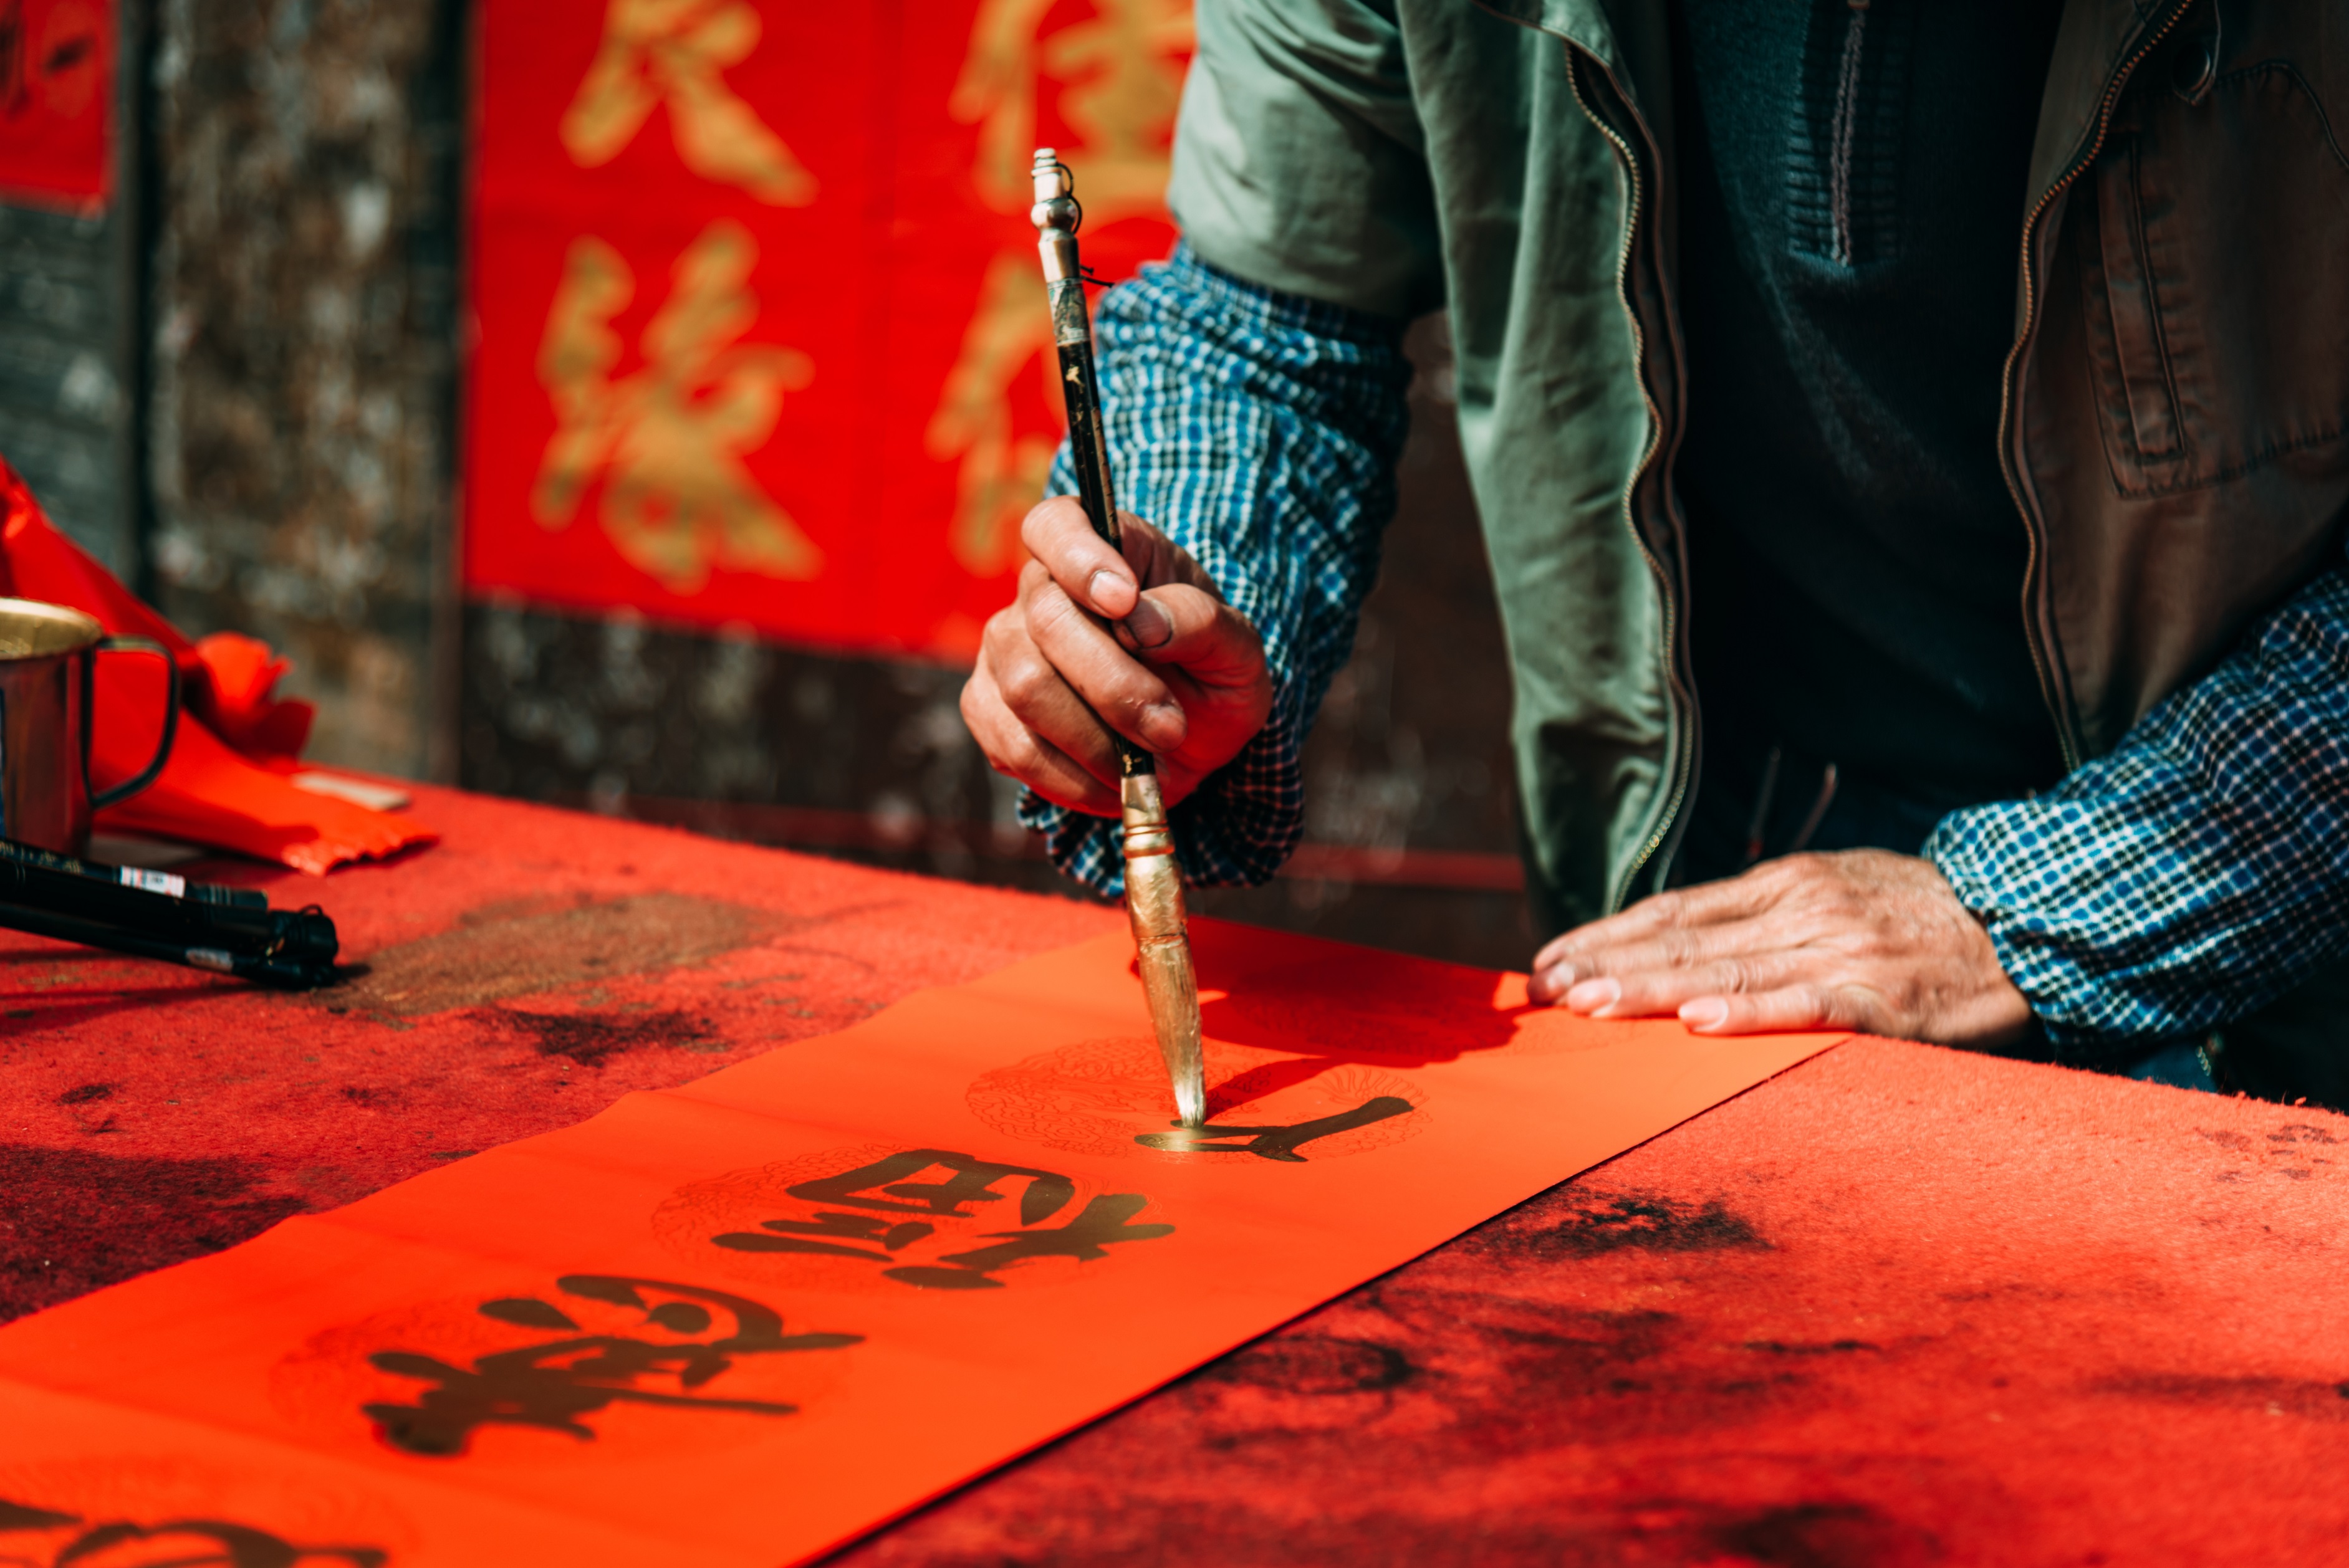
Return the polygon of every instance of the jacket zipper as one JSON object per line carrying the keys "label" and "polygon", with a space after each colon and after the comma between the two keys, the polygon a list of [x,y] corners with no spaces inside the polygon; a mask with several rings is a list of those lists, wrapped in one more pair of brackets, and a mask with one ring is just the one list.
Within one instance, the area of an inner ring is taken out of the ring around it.
{"label": "jacket zipper", "polygon": [[[1598,65],[1586,52],[1570,44],[1568,80],[1578,104],[1595,128],[1614,146],[1625,168],[1629,190],[1627,218],[1615,280],[1618,296],[1632,333],[1635,373],[1650,420],[1649,438],[1624,491],[1621,508],[1624,523],[1654,578],[1663,607],[1663,641],[1668,690],[1673,704],[1675,726],[1686,726],[1685,743],[1676,747],[1673,776],[1663,814],[1619,883],[1609,889],[1605,913],[1612,914],[1623,907],[1640,875],[1672,834],[1690,786],[1697,718],[1693,691],[1682,697],[1679,662],[1679,609],[1670,576],[1639,528],[1632,499],[1663,444],[1665,421],[1645,372],[1645,329],[1629,294],[1628,280],[1640,224],[1644,189],[1639,160],[1628,140],[1598,114],[1583,91],[1581,64]],[[1601,69],[1619,98],[1626,97],[1611,76]]]}
{"label": "jacket zipper", "polygon": [[2067,771],[2080,767],[2085,757],[2077,734],[2077,718],[2057,682],[2054,660],[2044,645],[2039,614],[2041,563],[2046,548],[2044,522],[2024,492],[2014,421],[2014,388],[2022,357],[2036,331],[2037,288],[2033,259],[2035,229],[2051,205],[2095,160],[2108,137],[2112,114],[2136,67],[2160,44],[2193,7],[2194,0],[2185,0],[2147,36],[2111,78],[2098,108],[2094,136],[2087,149],[2039,199],[2026,217],[2022,237],[2023,326],[2010,353],[2002,376],[2000,425],[2002,468],[2010,493],[2024,521],[2029,542],[2023,603],[2025,637],[2044,698],[2057,725],[2057,736]]}

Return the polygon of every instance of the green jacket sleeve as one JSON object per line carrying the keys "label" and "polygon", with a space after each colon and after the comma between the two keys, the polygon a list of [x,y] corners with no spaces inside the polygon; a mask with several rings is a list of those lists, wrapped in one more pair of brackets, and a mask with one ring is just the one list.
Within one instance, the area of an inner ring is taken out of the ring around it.
{"label": "green jacket sleeve", "polygon": [[1437,232],[1421,129],[1396,18],[1384,0],[1197,0],[1197,51],[1185,88],[1174,149],[1170,203],[1193,251],[1210,265],[1261,286],[1387,318],[1416,316],[1444,303]]}

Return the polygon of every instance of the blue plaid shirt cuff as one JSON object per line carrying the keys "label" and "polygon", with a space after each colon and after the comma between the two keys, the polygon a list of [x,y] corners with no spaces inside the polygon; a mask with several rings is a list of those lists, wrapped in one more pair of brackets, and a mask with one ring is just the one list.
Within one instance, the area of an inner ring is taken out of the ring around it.
{"label": "blue plaid shirt cuff", "polygon": [[[1170,812],[1176,858],[1187,882],[1195,886],[1260,885],[1277,872],[1302,836],[1304,795],[1296,684],[1281,686],[1267,724],[1242,751]],[[1024,790],[1018,809],[1020,822],[1042,834],[1048,851],[1066,874],[1105,896],[1117,898],[1124,889],[1119,823],[1060,807]]]}
{"label": "blue plaid shirt cuff", "polygon": [[2230,659],[2151,709],[2116,748],[2034,799],[1962,809],[1942,820],[1923,849],[1984,924],[2002,964],[2060,1048],[2077,1060],[2127,1041],[2194,1034],[2245,1016],[2322,966],[2349,954],[2349,573],[2333,569],[2254,627]]}
{"label": "blue plaid shirt cuff", "polygon": [[[1199,562],[1226,598],[1263,635],[1276,696],[1265,727],[1171,813],[1179,865],[1194,885],[1255,885],[1270,879],[1303,835],[1302,745],[1330,680],[1349,655],[1361,602],[1377,572],[1379,538],[1394,507],[1394,468],[1408,425],[1402,325],[1257,287],[1213,269],[1179,246],[1174,256],[1106,294],[1097,313],[1105,429],[1123,509],[1152,521]],[[1116,823],[1064,809],[1024,790],[1017,812],[1068,874],[1105,896],[1123,893],[1123,861]],[[1073,491],[1073,469],[1064,444],[1047,485],[1050,494]]]}

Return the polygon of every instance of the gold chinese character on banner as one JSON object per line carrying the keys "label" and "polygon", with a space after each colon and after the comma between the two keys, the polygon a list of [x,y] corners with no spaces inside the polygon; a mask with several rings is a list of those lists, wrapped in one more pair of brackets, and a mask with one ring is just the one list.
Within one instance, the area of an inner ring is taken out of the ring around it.
{"label": "gold chinese character on banner", "polygon": [[582,167],[598,167],[611,160],[634,139],[657,106],[667,104],[677,150],[686,167],[707,179],[740,187],[763,203],[804,206],[816,199],[816,182],[777,134],[722,81],[721,72],[750,56],[762,28],[758,13],[746,0],[609,0],[601,46],[560,124],[560,138],[573,160]]}
{"label": "gold chinese character on banner", "polygon": [[809,386],[814,366],[807,356],[786,346],[738,344],[757,318],[757,304],[746,284],[759,252],[747,229],[730,219],[712,222],[674,264],[671,293],[639,337],[642,367],[616,379],[622,345],[609,324],[633,299],[636,280],[614,248],[590,236],[574,241],[551,307],[538,359],[538,373],[557,414],[557,427],[545,449],[531,500],[533,516],[550,529],[568,525],[598,479],[603,485],[598,518],[626,560],[679,594],[700,590],[713,567],[803,581],[821,572],[823,554],[744,467],[740,456],[762,446],[776,424],[785,393]]}
{"label": "gold chinese character on banner", "polygon": [[[1053,91],[1053,108],[1078,138],[1059,147],[1061,158],[1076,170],[1089,229],[1161,211],[1170,167],[1169,145],[1194,26],[1186,0],[1095,0],[1094,16],[1040,33],[1054,0],[982,0],[948,110],[958,121],[979,126],[974,183],[983,201],[1000,213],[1024,215],[1031,201],[1030,171],[1040,99]],[[1040,492],[1055,440],[1047,435],[1016,433],[1010,391],[1023,373],[1040,372],[1048,406],[1057,406],[1057,367],[1032,237],[995,257],[926,434],[926,450],[939,460],[960,459],[957,506],[950,539],[957,560],[978,575],[994,575],[1015,561],[1019,520]]]}
{"label": "gold chinese character on banner", "polygon": [[1058,397],[1057,362],[1034,250],[1027,247],[997,254],[989,266],[957,360],[948,374],[925,440],[929,454],[940,459],[961,459],[952,544],[957,560],[977,575],[991,575],[1009,565],[1019,520],[1042,492],[1057,441],[1042,430],[1016,435],[1009,389],[1024,370],[1040,370],[1046,404]]}

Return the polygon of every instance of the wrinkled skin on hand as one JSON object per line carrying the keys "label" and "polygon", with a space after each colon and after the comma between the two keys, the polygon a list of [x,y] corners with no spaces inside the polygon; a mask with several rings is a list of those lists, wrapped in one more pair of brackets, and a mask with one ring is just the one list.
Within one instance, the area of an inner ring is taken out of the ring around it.
{"label": "wrinkled skin on hand", "polygon": [[961,695],[961,712],[991,766],[1059,804],[1101,816],[1118,816],[1121,768],[1111,729],[1157,755],[1162,790],[1170,808],[1239,752],[1261,728],[1270,709],[1273,690],[1260,636],[1247,618],[1230,607],[1198,562],[1148,524],[1121,513],[1122,552],[1099,539],[1076,500],[1061,496],[1039,504],[1022,522],[1022,542],[1029,552],[1015,603],[988,621],[975,669]]}
{"label": "wrinkled skin on hand", "polygon": [[1880,850],[1790,856],[1764,863],[1736,878],[1661,893],[1551,941],[1535,959],[1532,996],[1597,1018],[1678,1015],[1694,1033],[1715,1035],[1831,1028],[1993,1050],[2016,1045],[2027,1036],[2033,1019],[2026,1000],[2004,975],[1986,932],[1930,861]]}

